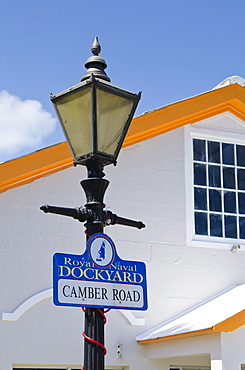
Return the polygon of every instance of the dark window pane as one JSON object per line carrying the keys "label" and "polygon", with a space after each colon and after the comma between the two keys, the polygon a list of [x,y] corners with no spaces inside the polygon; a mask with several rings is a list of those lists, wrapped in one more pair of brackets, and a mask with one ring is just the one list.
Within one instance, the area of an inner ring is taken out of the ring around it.
{"label": "dark window pane", "polygon": [[206,185],[206,165],[198,163],[194,163],[194,184],[197,185]]}
{"label": "dark window pane", "polygon": [[193,154],[194,160],[201,161],[206,161],[205,141],[206,140],[193,139]]}
{"label": "dark window pane", "polygon": [[239,213],[241,214],[245,214],[245,193],[238,192],[240,193],[238,193],[238,197]]}
{"label": "dark window pane", "polygon": [[222,211],[221,206],[221,193],[220,191],[211,189],[210,191],[209,189],[209,207],[211,211],[215,211],[220,212]]}
{"label": "dark window pane", "polygon": [[222,143],[222,155],[223,163],[225,164],[232,165],[236,164],[234,162],[234,145],[232,144]]}
{"label": "dark window pane", "polygon": [[239,145],[236,146],[237,152],[237,165],[240,166],[245,167],[245,146]]}
{"label": "dark window pane", "polygon": [[237,230],[236,217],[232,216],[225,216],[225,237],[230,238],[237,238]]}
{"label": "dark window pane", "polygon": [[231,167],[223,167],[223,184],[224,188],[236,189],[235,188],[235,169]]}
{"label": "dark window pane", "polygon": [[194,206],[196,210],[207,210],[207,192],[205,188],[199,188],[195,187],[194,190]]}
{"label": "dark window pane", "polygon": [[239,217],[239,227],[240,237],[241,239],[245,239],[245,217]]}
{"label": "dark window pane", "polygon": [[208,167],[208,171],[209,185],[211,187],[221,187],[221,181],[220,170],[220,166],[209,165]]}
{"label": "dark window pane", "polygon": [[245,190],[245,170],[241,169],[238,169],[237,171],[238,185],[238,189],[241,190]]}
{"label": "dark window pane", "polygon": [[214,163],[220,163],[220,143],[218,142],[209,141],[208,144],[208,161]]}
{"label": "dark window pane", "polygon": [[207,215],[206,213],[196,212],[195,213],[195,234],[200,235],[207,235]]}
{"label": "dark window pane", "polygon": [[224,211],[228,213],[236,213],[236,196],[235,192],[224,192]]}
{"label": "dark window pane", "polygon": [[214,214],[210,214],[210,235],[213,236],[222,237],[222,216],[220,215]]}

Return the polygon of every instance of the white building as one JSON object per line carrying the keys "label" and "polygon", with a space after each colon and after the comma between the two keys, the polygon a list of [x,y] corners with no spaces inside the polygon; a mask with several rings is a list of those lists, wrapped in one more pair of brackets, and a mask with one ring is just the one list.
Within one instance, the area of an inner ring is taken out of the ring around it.
{"label": "white building", "polygon": [[[148,227],[139,230],[117,225],[106,228],[105,232],[114,240],[119,256],[126,260],[144,261],[147,266],[149,307],[147,311],[126,311],[112,310],[107,314],[106,335],[106,369],[155,370],[183,369],[240,370],[245,365],[245,91],[243,79],[236,77],[228,79],[213,90],[202,94],[147,113],[134,119],[120,155],[117,167],[107,166],[105,172],[110,184],[105,197],[107,207],[120,216],[143,221]],[[52,302],[52,257],[55,252],[82,254],[85,249],[84,225],[70,218],[42,213],[39,208],[46,203],[66,207],[78,207],[86,202],[79,182],[86,177],[86,170],[84,166],[73,167],[66,142],[0,165],[1,216],[0,269],[1,280],[0,289],[0,370],[25,369],[80,369],[83,362],[83,330],[84,314],[80,308],[55,306]],[[121,356],[116,353],[120,344]]]}

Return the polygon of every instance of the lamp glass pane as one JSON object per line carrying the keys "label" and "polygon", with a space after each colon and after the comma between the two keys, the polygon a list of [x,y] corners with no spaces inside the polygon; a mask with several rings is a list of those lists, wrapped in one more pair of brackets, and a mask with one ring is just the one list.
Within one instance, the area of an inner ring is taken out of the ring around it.
{"label": "lamp glass pane", "polygon": [[98,146],[98,151],[102,153],[106,153],[113,156],[115,155],[120,139],[129,116],[133,107],[134,103],[133,101],[120,96],[98,89],[96,90],[97,104],[97,124]]}
{"label": "lamp glass pane", "polygon": [[68,142],[73,153],[74,159],[78,158],[86,154],[91,153],[92,138],[91,129],[91,118],[90,87],[82,89],[65,96],[55,102],[55,105],[60,117],[61,123],[66,135]]}

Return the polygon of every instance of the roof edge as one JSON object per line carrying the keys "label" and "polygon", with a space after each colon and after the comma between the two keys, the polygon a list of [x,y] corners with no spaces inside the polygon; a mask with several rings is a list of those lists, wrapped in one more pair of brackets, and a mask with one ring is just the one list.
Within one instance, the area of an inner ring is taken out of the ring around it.
{"label": "roof edge", "polygon": [[[123,144],[123,148],[154,137],[185,125],[194,123],[225,112],[230,112],[245,122],[245,88],[237,84],[232,84],[218,89],[209,91],[197,96],[174,103],[137,117],[133,119],[126,137]],[[65,142],[53,146],[19,158],[0,164],[0,192],[25,184],[52,173],[73,166],[73,161],[67,143]]]}
{"label": "roof edge", "polygon": [[63,141],[63,143],[58,144],[30,154],[1,164],[0,167],[0,176],[1,180],[0,185],[0,192],[3,192],[12,188],[29,183],[39,178],[53,173],[71,166],[73,165],[73,161],[71,157],[67,143]]}
{"label": "roof edge", "polygon": [[143,344],[149,344],[162,342],[180,339],[189,338],[202,335],[218,333],[225,332],[230,332],[235,330],[239,328],[245,324],[245,310],[243,310],[221,322],[215,325],[210,328],[208,328],[200,330],[181,333],[174,335],[165,336],[161,337],[146,339],[142,340],[138,340],[138,343]]}
{"label": "roof edge", "polygon": [[173,335],[163,337],[153,338],[142,340],[138,340],[138,343],[141,344],[153,344],[161,342],[171,341],[172,340],[183,339],[198,336],[210,334],[212,334],[215,332],[213,328],[214,327],[186,333],[184,333]]}

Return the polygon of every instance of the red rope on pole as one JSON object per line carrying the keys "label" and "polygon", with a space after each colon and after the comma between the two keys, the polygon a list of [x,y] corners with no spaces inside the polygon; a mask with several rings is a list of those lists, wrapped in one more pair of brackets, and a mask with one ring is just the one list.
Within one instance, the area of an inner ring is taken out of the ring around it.
{"label": "red rope on pole", "polygon": [[[107,354],[107,350],[105,346],[101,343],[89,337],[84,333],[86,332],[82,332],[82,336],[87,340],[91,342],[96,344],[102,348],[104,352],[104,356],[105,355]],[[106,324],[107,320],[105,314],[106,313],[110,311],[110,309],[108,309],[103,312],[101,309],[97,308],[96,308],[99,313],[100,313],[103,318],[104,324]],[[86,310],[83,306],[81,311],[86,312]],[[82,370],[84,370],[84,367],[82,367]]]}
{"label": "red rope on pole", "polygon": [[96,341],[89,337],[83,332],[82,333],[83,337],[89,341],[96,344],[102,348],[104,352],[104,355],[108,354],[107,353],[107,351],[105,347],[100,342]]}
{"label": "red rope on pole", "polygon": [[85,229],[84,232],[88,237],[89,239],[91,235],[88,233],[87,229]]}
{"label": "red rope on pole", "polygon": [[101,315],[103,317],[103,321],[105,325],[107,321],[105,314],[104,316],[104,313],[101,309],[97,308],[97,310]]}

